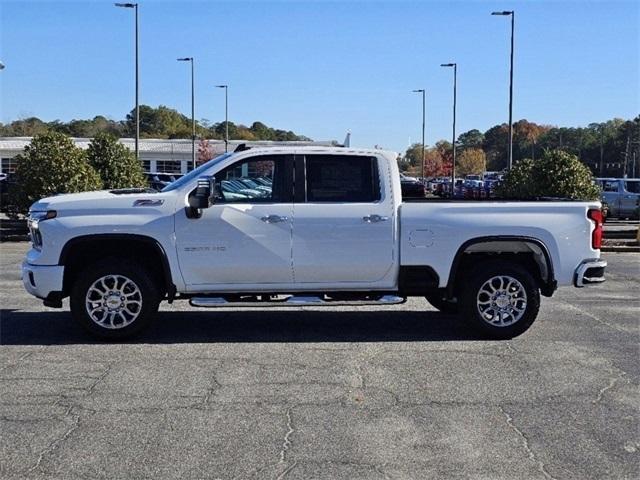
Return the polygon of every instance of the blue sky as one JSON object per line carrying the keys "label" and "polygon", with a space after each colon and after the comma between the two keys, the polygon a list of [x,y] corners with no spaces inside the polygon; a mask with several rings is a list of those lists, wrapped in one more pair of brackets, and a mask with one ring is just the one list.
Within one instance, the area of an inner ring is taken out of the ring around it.
{"label": "blue sky", "polygon": [[[514,118],[564,126],[578,126],[615,117],[632,118],[640,112],[640,1],[553,1],[291,2],[140,1],[141,103],[157,106],[162,103],[190,115],[189,69],[175,58],[194,55],[196,62],[196,117],[220,122],[224,113],[223,92],[212,87],[223,82],[229,84],[230,121],[249,124],[257,119],[273,127],[290,129],[318,140],[343,139],[347,129],[352,131],[354,145],[404,150],[410,141],[420,141],[421,103],[415,88],[427,88],[427,143],[450,137],[452,70],[438,67],[442,62],[458,62],[458,133],[474,128],[482,130],[507,120],[509,32],[508,17],[490,17],[491,10],[516,10],[516,42]],[[100,114],[119,120],[133,107],[133,11],[114,7],[112,2],[92,1],[61,2],[0,0],[0,58],[7,66],[0,74],[1,102],[0,120],[4,122],[33,115],[45,120],[87,118]]]}

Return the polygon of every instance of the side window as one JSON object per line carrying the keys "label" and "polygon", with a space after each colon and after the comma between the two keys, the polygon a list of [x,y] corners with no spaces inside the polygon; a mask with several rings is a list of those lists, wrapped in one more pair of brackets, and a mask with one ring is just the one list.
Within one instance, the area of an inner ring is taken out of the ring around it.
{"label": "side window", "polygon": [[217,198],[225,203],[276,203],[291,202],[292,184],[286,173],[287,167],[287,157],[280,155],[265,155],[250,158],[237,162],[219,172],[215,176],[218,187]]}
{"label": "side window", "polygon": [[625,181],[624,183],[624,187],[627,192],[632,193],[640,193],[640,181]]}
{"label": "side window", "polygon": [[381,199],[380,185],[376,158],[365,156],[333,155],[306,155],[306,196],[307,202],[349,202],[370,203]]}
{"label": "side window", "polygon": [[604,181],[603,190],[605,192],[617,192],[618,190],[618,182],[616,181]]}

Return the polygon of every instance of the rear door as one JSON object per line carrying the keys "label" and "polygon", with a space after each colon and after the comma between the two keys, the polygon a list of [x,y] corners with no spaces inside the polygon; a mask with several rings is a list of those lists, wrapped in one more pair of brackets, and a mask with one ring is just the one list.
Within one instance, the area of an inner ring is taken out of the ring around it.
{"label": "rear door", "polygon": [[374,156],[358,155],[306,154],[296,156],[296,167],[293,240],[294,281],[298,284],[344,285],[347,289],[349,284],[374,284],[384,279],[394,265],[394,241],[395,215],[391,193],[386,190],[381,179],[380,166],[385,164]]}

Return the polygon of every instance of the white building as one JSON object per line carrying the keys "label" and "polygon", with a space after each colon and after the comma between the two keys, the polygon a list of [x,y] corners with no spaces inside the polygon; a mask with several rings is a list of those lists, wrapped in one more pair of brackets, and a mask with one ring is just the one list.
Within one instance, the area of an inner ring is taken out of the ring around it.
{"label": "white building", "polygon": [[[191,140],[185,139],[139,139],[139,155],[145,172],[187,173],[192,168],[192,147]],[[15,171],[16,161],[14,157],[23,152],[25,146],[30,144],[32,137],[0,137],[0,172],[5,173],[11,173]],[[240,144],[246,144],[250,146],[278,146],[285,145],[289,146],[306,145],[330,146],[333,142],[293,141],[280,142],[266,141],[254,141],[232,140],[229,144],[228,151],[232,151]],[[223,140],[208,140],[212,158],[224,152],[226,147]],[[83,149],[87,149],[91,138],[73,138],[74,144]],[[133,151],[135,147],[135,138],[123,138],[118,141]],[[195,148],[197,156],[198,141]]]}

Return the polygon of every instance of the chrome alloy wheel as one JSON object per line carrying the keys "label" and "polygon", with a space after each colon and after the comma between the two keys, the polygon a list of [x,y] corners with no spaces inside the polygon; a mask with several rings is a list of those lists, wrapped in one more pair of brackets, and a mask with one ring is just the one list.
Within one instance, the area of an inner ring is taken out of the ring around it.
{"label": "chrome alloy wheel", "polygon": [[512,325],[519,321],[525,313],[527,305],[527,295],[524,286],[516,279],[512,277],[504,275],[495,276],[486,281],[479,290],[476,298],[477,308],[482,319],[493,326],[503,327]]}
{"label": "chrome alloy wheel", "polygon": [[95,281],[89,288],[86,295],[86,310],[91,320],[101,327],[109,329],[120,329],[126,327],[136,320],[142,310],[142,295],[138,286],[130,279],[121,275],[106,275]]}

